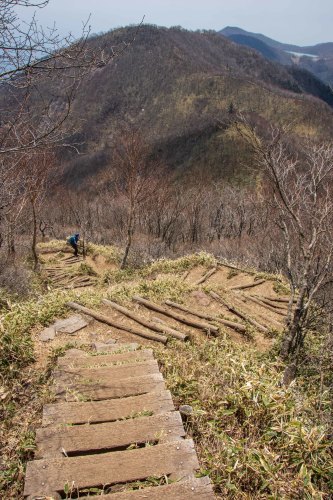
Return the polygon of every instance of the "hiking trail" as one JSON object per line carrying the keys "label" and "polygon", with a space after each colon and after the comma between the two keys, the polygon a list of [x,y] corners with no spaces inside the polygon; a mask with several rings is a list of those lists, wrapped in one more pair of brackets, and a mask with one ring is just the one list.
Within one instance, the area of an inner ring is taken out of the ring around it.
{"label": "hiking trail", "polygon": [[[278,292],[273,279],[220,262],[213,266],[195,265],[184,272],[173,273],[190,289],[182,303],[168,300],[161,303],[135,294],[126,303],[112,300],[112,284],[97,310],[80,305],[80,290],[75,302],[68,302],[68,308],[76,311],[69,318],[59,319],[35,338],[36,349],[40,364],[44,365],[52,348],[61,347],[72,338],[79,349],[69,349],[63,357],[59,357],[53,373],[52,402],[44,406],[41,428],[37,430],[35,459],[27,465],[24,495],[28,498],[87,498],[97,494],[99,498],[127,499],[142,498],[157,499],[214,498],[213,490],[208,477],[197,478],[196,474],[200,468],[192,439],[187,439],[180,413],[176,410],[152,350],[158,345],[167,348],[170,340],[202,342],[223,334],[238,342],[252,342],[260,350],[266,350],[271,346],[270,329],[282,330],[287,312],[287,297]],[[115,266],[98,259],[85,260],[50,250],[43,255],[44,262],[42,272],[49,288],[73,288],[93,290],[104,271]],[[157,280],[163,273],[153,272],[146,280]],[[86,270],[90,275],[81,277]]]}

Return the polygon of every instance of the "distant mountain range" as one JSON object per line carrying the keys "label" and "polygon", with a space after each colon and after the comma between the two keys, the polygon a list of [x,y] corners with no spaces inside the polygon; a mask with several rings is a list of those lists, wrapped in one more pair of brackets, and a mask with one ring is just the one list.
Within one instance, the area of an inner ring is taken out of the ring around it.
{"label": "distant mountain range", "polygon": [[282,43],[272,39],[262,34],[254,33],[235,27],[227,27],[218,32],[236,43],[256,50],[269,60],[286,65],[292,65],[296,67],[310,71],[316,76],[328,84],[333,85],[333,42],[319,44],[312,46],[300,46]]}

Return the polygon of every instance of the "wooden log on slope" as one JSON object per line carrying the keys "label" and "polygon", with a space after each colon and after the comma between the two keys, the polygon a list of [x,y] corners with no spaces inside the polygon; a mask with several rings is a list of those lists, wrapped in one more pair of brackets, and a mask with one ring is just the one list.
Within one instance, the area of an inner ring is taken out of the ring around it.
{"label": "wooden log on slope", "polygon": [[191,271],[191,269],[187,270],[183,273],[183,274],[181,278],[184,282],[186,278],[187,278]]}
{"label": "wooden log on slope", "polygon": [[[265,296],[264,298],[271,301],[281,303],[288,304],[290,300],[289,298],[285,297],[273,297]],[[295,304],[297,301],[296,297],[293,301]]]}
{"label": "wooden log on slope", "polygon": [[217,321],[228,327],[238,331],[245,334],[246,328],[245,326],[238,323],[227,320],[225,320],[214,315],[211,315],[199,312],[195,312],[181,305],[176,303],[169,300],[165,301],[165,303],[170,306],[176,308],[185,312],[206,320],[211,321]]}
{"label": "wooden log on slope", "polygon": [[[265,311],[261,313],[252,310],[245,313],[246,314],[253,314],[260,324],[269,329],[273,324],[280,329],[283,325],[283,318],[275,319],[274,320],[271,316],[268,320],[265,315]],[[248,296],[244,295],[236,294],[233,298],[237,307],[242,308],[245,306],[251,308],[249,307],[253,308],[252,307],[248,300]]]}
{"label": "wooden log on slope", "polygon": [[90,316],[99,321],[109,325],[113,327],[141,337],[145,338],[166,344],[168,338],[162,335],[153,334],[155,333],[144,332],[135,328],[129,327],[115,321],[111,318],[107,317],[81,305],[74,302],[70,302],[66,305],[71,308],[82,312]]}
{"label": "wooden log on slope", "polygon": [[263,279],[261,279],[252,283],[244,285],[240,285],[228,288],[228,290],[241,290],[255,287],[259,285],[264,283],[267,280]]}
{"label": "wooden log on slope", "polygon": [[231,269],[236,270],[242,273],[246,274],[255,275],[256,273],[256,271],[247,270],[236,266],[231,264],[225,263],[221,261],[218,261],[217,264],[219,266],[226,267]]}
{"label": "wooden log on slope", "polygon": [[255,297],[256,298],[262,302],[278,310],[286,312],[287,310],[287,305],[278,304],[273,302],[269,300],[264,297],[258,295],[254,295]]}
{"label": "wooden log on slope", "polygon": [[73,289],[85,287],[92,286],[93,286],[97,283],[91,282],[84,282],[82,283],[73,283],[67,286],[64,286],[64,289]]}
{"label": "wooden log on slope", "polygon": [[134,296],[133,300],[145,306],[150,309],[158,312],[165,315],[173,318],[180,322],[188,325],[208,332],[212,332],[214,334],[218,334],[219,329],[215,326],[208,323],[201,322],[182,316],[159,305],[153,303],[143,298],[138,296]]}
{"label": "wooden log on slope", "polygon": [[170,328],[164,327],[154,323],[139,316],[134,313],[128,309],[112,301],[103,298],[102,302],[112,307],[126,316],[130,318],[149,329],[154,331],[158,333],[167,334],[179,340],[185,341],[189,337],[183,333],[177,331]]}
{"label": "wooden log on slope", "polygon": [[[156,317],[153,317],[151,318],[154,323],[157,323],[163,325],[163,329],[165,330],[165,333],[172,332],[182,333],[184,332],[179,332],[168,325],[168,323],[167,323],[160,318]],[[190,336],[189,334],[185,333],[186,339]]]}
{"label": "wooden log on slope", "polygon": [[232,313],[239,317],[245,321],[251,324],[264,333],[268,333],[268,328],[267,328],[259,323],[258,322],[239,310],[232,306],[223,298],[219,295],[212,291],[209,292],[212,298],[221,303]]}
{"label": "wooden log on slope", "polygon": [[217,271],[217,267],[215,267],[211,269],[204,275],[195,283],[195,286],[197,286],[203,283]]}
{"label": "wooden log on slope", "polygon": [[247,299],[255,303],[260,306],[268,309],[278,315],[285,317],[286,315],[278,310],[264,303],[260,300],[250,295],[246,295],[246,299]]}

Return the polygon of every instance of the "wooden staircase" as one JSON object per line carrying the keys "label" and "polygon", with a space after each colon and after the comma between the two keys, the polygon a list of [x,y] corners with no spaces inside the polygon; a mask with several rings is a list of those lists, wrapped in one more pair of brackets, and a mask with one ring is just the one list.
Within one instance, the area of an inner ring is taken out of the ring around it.
{"label": "wooden staircase", "polygon": [[59,360],[54,375],[54,393],[55,403],[44,406],[42,426],[36,433],[36,459],[28,463],[26,474],[24,494],[28,499],[97,498],[120,500],[133,499],[195,499],[210,500],[215,497],[208,477],[195,478],[195,472],[200,468],[192,439],[186,439],[180,413],[175,411],[170,392],[166,390],[163,378],[151,350],[145,349],[132,352],[118,352],[102,355],[89,355],[82,351],[72,350]]}

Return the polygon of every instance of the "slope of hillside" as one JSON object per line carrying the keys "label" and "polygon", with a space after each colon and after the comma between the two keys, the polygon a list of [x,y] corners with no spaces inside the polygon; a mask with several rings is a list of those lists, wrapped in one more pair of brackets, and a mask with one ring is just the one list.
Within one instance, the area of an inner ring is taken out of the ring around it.
{"label": "slope of hillside", "polygon": [[[241,47],[216,34],[194,33],[179,29],[171,29],[143,26],[139,31],[135,40],[119,58],[97,70],[79,89],[75,105],[73,121],[81,125],[81,130],[71,141],[85,142],[84,150],[87,154],[83,157],[66,155],[68,180],[77,184],[110,164],[112,139],[120,124],[125,121],[139,128],[152,146],[155,154],[172,168],[184,172],[205,168],[207,172],[227,178],[240,178],[246,162],[252,164],[247,148],[229,128],[235,111],[250,113],[264,130],[271,124],[291,124],[295,133],[307,137],[329,138],[333,127],[333,110],[322,101],[306,94],[303,89],[332,102],[330,93],[324,94],[316,81],[307,87],[285,67],[273,63],[262,57],[255,51]],[[104,43],[110,48],[133,39],[133,28],[124,28],[92,39],[90,43],[98,45]]]}
{"label": "slope of hillside", "polygon": [[311,72],[318,78],[330,85],[333,83],[333,42],[319,44],[312,46],[300,46],[282,43],[272,39],[262,34],[249,32],[236,27],[227,27],[218,32],[219,33],[241,45],[253,48],[270,60],[279,62],[286,65],[296,65]]}
{"label": "slope of hillside", "polygon": [[228,37],[233,35],[240,36],[249,36],[255,38],[259,40],[270,47],[281,50],[287,51],[304,52],[302,47],[296,45],[283,43],[275,40],[260,33],[249,32],[238,27],[228,26],[221,30],[220,29],[220,33]]}
{"label": "slope of hillside", "polygon": [[266,43],[259,39],[253,36],[237,34],[232,34],[227,37],[236,43],[256,50],[261,53],[265,57],[273,61],[282,63],[287,64],[291,62],[291,56],[282,51],[270,46]]}
{"label": "slope of hillside", "polygon": [[[114,374],[106,380],[105,371],[113,363],[109,355],[119,353],[120,359],[112,369],[127,373],[127,379],[140,375],[129,373],[122,357],[124,351],[145,348],[153,349],[177,409],[182,405],[190,405],[189,414],[184,416],[186,432],[195,442],[200,464],[199,476],[210,476],[218,498],[238,498],[248,496],[259,498],[276,497],[297,498],[315,496],[329,497],[331,483],[332,455],[329,445],[329,422],[323,418],[330,410],[328,398],[323,398],[318,411],[318,400],[312,396],[318,385],[324,392],[327,382],[316,359],[320,350],[318,340],[313,339],[313,362],[306,379],[300,378],[289,388],[282,386],[283,364],[275,352],[286,315],[287,286],[281,276],[259,273],[254,269],[240,269],[231,264],[218,262],[212,255],[201,253],[171,261],[162,259],[139,269],[119,270],[120,249],[89,245],[87,263],[68,255],[68,250],[58,241],[40,245],[42,268],[39,292],[35,290],[31,299],[21,302],[12,300],[0,308],[0,318],[3,331],[0,338],[0,394],[2,459],[0,471],[0,495],[4,500],[23,498],[22,489],[26,463],[41,451],[35,447],[42,433],[35,433],[41,422],[43,405],[54,408],[55,394],[51,373],[57,360],[69,371],[63,380],[69,402],[105,400],[105,393],[98,395],[92,390],[92,376],[86,371],[75,381],[72,374],[76,360],[67,349],[78,348],[94,355],[91,370],[98,366],[99,386],[96,391],[109,391],[109,398],[119,398],[119,378],[116,385]],[[66,331],[55,319],[62,320],[72,314],[68,301],[74,301],[88,307],[90,316],[80,317],[85,322],[76,330]],[[169,479],[163,475],[156,477],[140,477],[140,482],[115,484],[115,492],[148,488],[162,484]],[[153,324],[162,328],[170,327],[188,336],[187,342],[169,337],[166,346],[160,342],[161,335],[155,335],[155,340],[145,338]],[[94,270],[96,281],[87,287],[73,282],[73,274],[83,265]],[[62,435],[73,426],[60,425],[56,428],[44,427],[46,447],[53,445],[50,431],[60,430]],[[163,313],[150,310],[136,299],[139,294],[150,303],[165,308]],[[70,460],[72,448],[60,447],[58,440],[56,450],[62,460]],[[146,418],[152,414],[146,409],[140,413],[120,415],[124,423],[130,418]],[[108,492],[110,484],[99,484],[92,491],[85,489],[80,494]],[[109,303],[101,302],[106,298],[126,308],[132,315],[132,319]],[[91,317],[91,312],[110,318],[109,324]],[[97,421],[89,422],[87,429],[91,432],[94,424],[105,421],[105,411]],[[59,291],[59,276],[49,275],[52,269],[62,273],[63,282]],[[64,490],[63,497],[71,495],[71,482]],[[126,442],[130,450],[138,447],[138,442]],[[139,378],[132,384],[137,394]],[[63,404],[59,415],[63,416],[67,408]],[[147,323],[144,328],[133,316]],[[44,423],[51,415],[50,411],[44,415]],[[96,458],[104,456],[94,448]],[[77,383],[81,387],[78,391],[71,387]],[[144,335],[134,334],[134,327]],[[152,394],[147,387],[142,393]],[[146,352],[138,350],[138,357]],[[67,352],[67,359],[60,359]]]}

